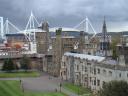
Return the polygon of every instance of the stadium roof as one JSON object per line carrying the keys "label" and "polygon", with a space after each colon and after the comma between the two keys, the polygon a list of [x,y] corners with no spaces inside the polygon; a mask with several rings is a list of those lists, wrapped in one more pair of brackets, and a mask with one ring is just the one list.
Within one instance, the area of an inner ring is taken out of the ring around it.
{"label": "stadium roof", "polygon": [[30,32],[47,32],[39,28],[37,29],[33,29],[23,30],[18,33]]}
{"label": "stadium roof", "polygon": [[49,31],[52,32],[56,32],[57,29],[62,28],[62,31],[71,32],[79,32],[81,31],[74,28],[62,27],[52,27],[54,28],[50,28]]}

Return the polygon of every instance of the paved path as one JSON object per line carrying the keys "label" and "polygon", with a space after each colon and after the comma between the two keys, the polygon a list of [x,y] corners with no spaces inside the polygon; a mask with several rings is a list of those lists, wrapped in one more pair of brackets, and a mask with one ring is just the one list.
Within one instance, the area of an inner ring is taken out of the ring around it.
{"label": "paved path", "polygon": [[[40,92],[52,91],[50,92],[56,91],[56,88],[59,92],[60,91],[60,87],[59,86],[60,82],[64,82],[60,80],[62,79],[58,78],[52,77],[47,74],[43,73],[45,74],[43,74],[39,77],[27,78],[21,78],[24,90],[33,91],[42,91]],[[64,94],[65,93],[70,96],[79,96],[63,88],[61,88],[61,90]],[[0,80],[20,80],[20,78],[0,78]]]}

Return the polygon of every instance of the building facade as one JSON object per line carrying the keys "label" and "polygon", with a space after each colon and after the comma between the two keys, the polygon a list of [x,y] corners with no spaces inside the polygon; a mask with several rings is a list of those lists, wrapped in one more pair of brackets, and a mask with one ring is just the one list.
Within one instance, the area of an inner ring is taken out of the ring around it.
{"label": "building facade", "polygon": [[114,80],[123,80],[128,81],[128,66],[123,66],[118,64],[118,62],[110,59],[105,59],[105,57],[89,55],[84,54],[72,53],[65,53],[62,59],[60,75],[63,80],[66,80],[73,83],[77,85],[82,85],[84,87],[90,88],[92,91],[97,92],[101,87],[102,89],[103,84],[105,84],[107,82]]}

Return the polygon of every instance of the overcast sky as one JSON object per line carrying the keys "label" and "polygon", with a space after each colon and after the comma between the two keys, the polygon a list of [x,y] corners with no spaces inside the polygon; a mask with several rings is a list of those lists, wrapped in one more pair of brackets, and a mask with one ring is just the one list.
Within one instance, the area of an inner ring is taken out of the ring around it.
{"label": "overcast sky", "polygon": [[108,27],[108,31],[119,31],[128,30],[128,0],[0,0],[0,16],[3,16],[4,18],[8,18],[11,22],[21,29],[25,28],[25,26],[29,17],[31,10],[32,10],[34,14],[37,18],[40,23],[44,19],[49,21],[50,27],[59,26],[72,27],[76,25],[86,17],[87,15],[91,22],[94,27],[98,32],[101,31],[101,27],[103,22],[103,16],[106,16],[107,25]]}

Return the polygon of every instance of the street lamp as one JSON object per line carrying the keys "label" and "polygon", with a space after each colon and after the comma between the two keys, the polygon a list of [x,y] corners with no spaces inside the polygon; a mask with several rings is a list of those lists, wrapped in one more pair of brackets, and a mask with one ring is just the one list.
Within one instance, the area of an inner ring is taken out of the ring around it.
{"label": "street lamp", "polygon": [[60,85],[60,93],[61,91],[62,83],[60,83],[59,87]]}
{"label": "street lamp", "polygon": [[81,81],[80,76],[80,72],[77,73],[79,73],[78,80],[78,96],[80,95],[80,79]]}
{"label": "street lamp", "polygon": [[20,83],[23,94],[23,96],[24,96],[24,91],[23,84],[21,78],[18,79],[20,79]]}

